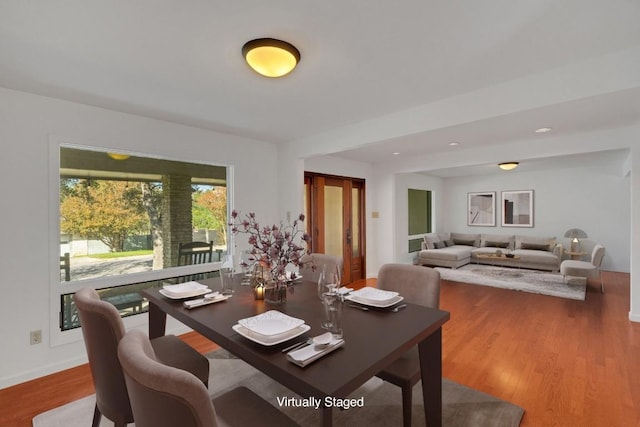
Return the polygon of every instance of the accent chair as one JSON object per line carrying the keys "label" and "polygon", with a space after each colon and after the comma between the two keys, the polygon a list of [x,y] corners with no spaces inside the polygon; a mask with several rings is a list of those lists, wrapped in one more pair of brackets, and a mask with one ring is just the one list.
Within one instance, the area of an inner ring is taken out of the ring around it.
{"label": "accent chair", "polygon": [[600,269],[605,253],[605,249],[601,244],[596,244],[592,250],[591,261],[567,260],[562,261],[560,267],[560,271],[564,278],[568,276],[591,278],[600,277],[601,291],[604,294],[604,285],[602,275]]}

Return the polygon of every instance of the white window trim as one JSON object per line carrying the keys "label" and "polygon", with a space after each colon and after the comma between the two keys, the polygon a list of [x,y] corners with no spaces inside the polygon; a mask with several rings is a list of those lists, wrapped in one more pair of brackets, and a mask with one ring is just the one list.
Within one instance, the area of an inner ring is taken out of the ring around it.
{"label": "white window trim", "polygon": [[[49,135],[49,255],[50,265],[49,286],[50,302],[49,325],[50,347],[55,347],[83,340],[80,328],[63,331],[60,328],[60,301],[61,295],[75,292],[81,288],[88,287],[96,289],[163,279],[182,275],[219,270],[222,262],[189,266],[175,267],[168,269],[76,281],[60,283],[60,266],[59,262],[60,244],[60,146],[67,146],[95,151],[107,151],[107,148],[82,145],[60,136]],[[230,165],[219,165],[227,168],[227,207],[229,219],[233,204],[233,180],[234,168]],[[148,325],[148,313],[123,318],[126,329],[138,328]],[[119,153],[169,160],[175,160],[196,163],[200,162],[143,153],[136,153],[117,149]],[[228,229],[228,234],[227,248],[235,248],[233,235]]]}

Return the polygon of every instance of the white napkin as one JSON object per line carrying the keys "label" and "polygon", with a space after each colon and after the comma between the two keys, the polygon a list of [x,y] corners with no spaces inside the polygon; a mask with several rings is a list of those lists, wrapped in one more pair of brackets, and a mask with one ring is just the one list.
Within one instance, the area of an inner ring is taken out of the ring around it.
{"label": "white napkin", "polygon": [[344,339],[339,339],[333,338],[328,346],[320,348],[313,344],[307,346],[300,349],[289,352],[286,356],[288,360],[302,367],[306,366],[316,360],[340,347],[345,343]]}
{"label": "white napkin", "polygon": [[216,291],[212,293],[206,295],[202,298],[192,300],[184,301],[183,303],[184,307],[189,309],[209,304],[214,303],[228,299],[231,296],[223,295]]}

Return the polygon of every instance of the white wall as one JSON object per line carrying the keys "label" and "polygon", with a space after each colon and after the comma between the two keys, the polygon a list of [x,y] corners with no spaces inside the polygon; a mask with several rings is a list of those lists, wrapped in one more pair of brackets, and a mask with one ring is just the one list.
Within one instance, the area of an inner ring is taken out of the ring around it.
{"label": "white wall", "polygon": [[397,174],[395,177],[395,190],[394,203],[396,215],[396,219],[393,225],[395,229],[395,258],[396,262],[405,263],[411,263],[418,253],[408,253],[408,241],[410,237],[408,233],[408,189],[426,190],[432,192],[432,206],[433,210],[432,229],[434,231],[442,229],[445,218],[446,209],[444,203],[445,197],[443,189],[443,180],[440,178],[427,176],[419,174]]}
{"label": "white wall", "polygon": [[[503,234],[519,234],[555,237],[566,246],[570,242],[562,236],[568,228],[582,228],[590,236],[583,244],[588,251],[597,242],[606,246],[606,254],[603,266],[604,270],[630,272],[630,233],[631,221],[630,178],[622,174],[622,169],[604,165],[600,169],[580,168],[524,173],[503,172],[494,174],[443,179],[415,174],[398,174],[395,178],[396,193],[394,197],[397,215],[395,223],[396,251],[393,259],[398,262],[410,262],[413,257],[406,249],[407,231],[406,188],[430,189],[434,191],[434,204],[437,208],[434,231]],[[501,227],[500,191],[527,190],[534,190],[534,228],[512,227]],[[495,191],[497,198],[496,227],[467,226],[467,193],[472,192],[484,192]]]}
{"label": "white wall", "polygon": [[[0,249],[0,268],[2,272],[0,322],[0,335],[4,344],[0,358],[0,388],[79,364],[87,359],[82,341],[53,346],[49,330],[50,318],[57,314],[50,311],[50,286],[58,286],[52,278],[50,264],[59,254],[51,249],[59,239],[52,235],[49,197],[51,176],[49,170],[50,150],[58,150],[53,141],[67,141],[72,143],[168,157],[178,160],[200,162],[234,166],[234,206],[242,211],[254,210],[264,222],[275,222],[278,217],[277,197],[278,179],[277,173],[278,155],[276,147],[272,144],[83,105],[0,88],[0,141],[4,151],[0,159],[0,178],[1,210],[0,233],[3,237]],[[43,331],[43,344],[29,346],[29,331],[38,329]]]}
{"label": "white wall", "polygon": [[[579,228],[585,231],[589,237],[582,245],[589,251],[596,242],[606,246],[606,254],[603,264],[604,270],[630,272],[630,182],[628,176],[623,176],[620,170],[614,170],[604,167],[599,169],[581,168],[537,172],[519,173],[507,172],[489,175],[446,179],[444,183],[444,190],[447,195],[446,207],[448,214],[445,221],[444,231],[452,231],[478,233],[518,234],[555,237],[568,248],[569,240],[564,238],[564,232],[571,228]],[[501,191],[534,190],[534,227],[501,227]],[[467,192],[496,191],[497,207],[496,227],[466,226]]]}

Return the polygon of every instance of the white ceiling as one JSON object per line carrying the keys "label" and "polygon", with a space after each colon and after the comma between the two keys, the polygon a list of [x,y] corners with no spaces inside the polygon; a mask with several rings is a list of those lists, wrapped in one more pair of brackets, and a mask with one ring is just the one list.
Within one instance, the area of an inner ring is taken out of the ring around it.
{"label": "white ceiling", "polygon": [[[0,1],[0,86],[35,93],[279,143],[342,140],[336,148],[326,149],[333,155],[375,163],[386,162],[392,152],[401,152],[394,159],[441,151],[488,147],[530,139],[537,127],[553,126],[553,137],[631,125],[640,123],[640,78],[623,63],[640,50],[640,2],[636,0],[485,0],[436,0],[314,2],[301,0],[192,1],[164,0],[68,0]],[[303,56],[298,68],[284,79],[268,79],[255,74],[244,63],[240,51],[244,42],[257,37],[281,38],[295,44]],[[406,119],[417,111],[442,111],[454,100],[463,101],[484,90],[485,99],[492,99],[491,89],[511,86],[514,100],[496,97],[495,113],[466,112],[455,119],[422,123],[423,118]],[[564,81],[553,78],[573,66],[586,74]],[[407,124],[390,132],[383,125],[392,116]],[[531,81],[555,83],[544,95]],[[510,107],[510,103],[521,99],[519,90],[529,90],[522,105]],[[448,147],[450,141],[460,141],[460,147]],[[639,65],[640,59],[631,58],[631,65]],[[349,136],[355,128],[361,136]]]}

